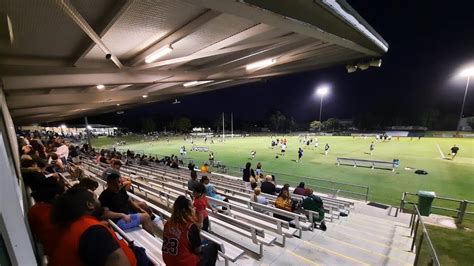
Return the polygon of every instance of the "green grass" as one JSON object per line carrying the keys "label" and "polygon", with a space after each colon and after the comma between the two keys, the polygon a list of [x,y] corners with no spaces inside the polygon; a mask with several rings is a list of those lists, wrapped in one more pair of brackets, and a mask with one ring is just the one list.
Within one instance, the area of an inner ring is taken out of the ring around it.
{"label": "green grass", "polygon": [[[474,254],[472,250],[474,246],[474,222],[470,221],[465,221],[462,226],[462,228],[456,229],[451,229],[428,225],[427,226],[428,233],[442,265],[457,265],[461,266],[465,265],[467,266],[474,265]],[[429,253],[428,242],[424,239],[421,249],[419,261],[419,265],[428,265],[430,258]],[[421,231],[421,224],[420,226],[420,233]],[[418,246],[418,239],[417,244]]]}
{"label": "green grass", "polygon": [[[302,179],[293,176],[302,176],[310,178],[319,178],[362,185],[368,185],[370,189],[369,200],[395,205],[399,204],[401,193],[405,191],[416,192],[420,190],[436,191],[437,195],[463,199],[474,200],[472,189],[474,185],[473,171],[474,167],[474,139],[424,138],[420,140],[407,138],[394,139],[390,142],[377,143],[373,155],[366,154],[372,139],[366,139],[347,137],[318,137],[320,145],[318,150],[305,148],[303,162],[299,163],[295,162],[299,145],[297,137],[288,137],[288,146],[286,155],[276,159],[275,155],[279,153],[279,149],[272,150],[270,147],[271,137],[254,137],[227,139],[225,143],[205,144],[201,138],[194,141],[197,146],[208,146],[214,153],[216,159],[229,166],[243,167],[249,159],[251,150],[257,150],[257,155],[253,163],[253,168],[257,162],[261,162],[264,170],[280,173],[288,175],[277,175],[277,183],[289,182],[293,185]],[[142,151],[148,154],[167,155],[179,153],[179,147],[185,145],[188,151],[187,157],[192,158],[199,164],[207,160],[208,153],[191,151],[191,144],[180,138],[171,139],[169,144],[163,139],[152,142],[135,139],[127,139],[127,145],[119,148]],[[400,159],[400,166],[396,171],[362,168],[355,168],[348,166],[336,166],[336,157],[344,157],[393,161],[394,157]],[[446,157],[453,144],[457,144],[460,148],[458,155],[454,161],[442,159],[437,144]],[[112,138],[99,138],[93,140],[93,146],[110,147],[111,143],[117,140]],[[416,175],[413,170],[404,170],[405,167],[427,170],[428,175]],[[324,143],[329,143],[331,147],[330,153],[326,156],[322,155]]]}

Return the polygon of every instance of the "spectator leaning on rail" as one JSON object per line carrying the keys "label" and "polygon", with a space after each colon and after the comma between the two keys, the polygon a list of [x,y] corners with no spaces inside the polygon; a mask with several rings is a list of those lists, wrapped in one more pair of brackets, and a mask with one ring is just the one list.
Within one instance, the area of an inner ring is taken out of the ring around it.
{"label": "spectator leaning on rail", "polygon": [[99,220],[103,213],[103,209],[94,194],[85,188],[77,186],[74,186],[56,200],[53,206],[52,215],[53,222],[60,228],[60,236],[49,262],[50,265],[66,265],[70,266],[81,265],[136,265],[137,263],[135,256],[125,241],[119,240],[114,232],[102,223]]}
{"label": "spectator leaning on rail", "polygon": [[191,170],[190,177],[190,179],[189,179],[187,184],[188,190],[192,191],[194,190],[194,186],[198,183],[200,182],[197,179],[197,172],[193,170]]}
{"label": "spectator leaning on rail", "polygon": [[313,190],[309,188],[305,189],[304,197],[302,203],[302,208],[306,210],[309,210],[314,211],[318,213],[318,216],[313,216],[313,220],[316,226],[318,226],[321,230],[326,231],[326,226],[324,221],[325,213],[322,199],[318,196],[314,195]]}
{"label": "spectator leaning on rail", "polygon": [[217,258],[218,246],[212,243],[204,246],[201,245],[200,231],[197,219],[196,214],[190,201],[184,196],[179,196],[174,203],[171,218],[165,223],[163,237],[162,254],[164,262],[169,266],[194,265],[215,265],[216,260]]}

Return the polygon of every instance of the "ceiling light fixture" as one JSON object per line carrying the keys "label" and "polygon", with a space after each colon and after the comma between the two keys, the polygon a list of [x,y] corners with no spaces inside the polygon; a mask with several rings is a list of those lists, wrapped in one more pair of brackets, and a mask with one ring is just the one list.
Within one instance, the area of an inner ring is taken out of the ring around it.
{"label": "ceiling light fixture", "polygon": [[142,95],[143,98],[147,98],[149,96],[147,95]]}
{"label": "ceiling light fixture", "polygon": [[158,50],[145,57],[145,62],[147,63],[151,63],[157,60],[161,57],[171,52],[173,49],[170,44],[169,44],[162,47]]}
{"label": "ceiling light fixture", "polygon": [[192,87],[201,85],[213,82],[215,80],[207,80],[205,81],[194,81],[188,82],[183,84],[184,87]]}
{"label": "ceiling light fixture", "polygon": [[100,84],[95,87],[99,90],[103,90],[105,87],[105,85],[101,84]]}
{"label": "ceiling light fixture", "polygon": [[120,106],[119,102],[118,104],[117,102],[116,106]]}
{"label": "ceiling light fixture", "polygon": [[264,68],[276,63],[276,59],[272,58],[268,59],[267,59],[253,63],[247,65],[246,68],[247,70],[251,70]]}

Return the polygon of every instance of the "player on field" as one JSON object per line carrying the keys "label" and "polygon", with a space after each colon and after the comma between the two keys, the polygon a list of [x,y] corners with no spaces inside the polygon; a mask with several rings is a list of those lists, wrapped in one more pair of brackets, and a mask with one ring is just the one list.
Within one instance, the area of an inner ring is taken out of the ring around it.
{"label": "player on field", "polygon": [[454,159],[456,156],[459,150],[459,147],[456,146],[456,143],[451,149],[451,153],[452,159],[450,160],[454,160]]}
{"label": "player on field", "polygon": [[298,162],[301,162],[301,160],[303,156],[303,149],[300,147],[298,150]]}
{"label": "player on field", "polygon": [[375,148],[375,145],[373,141],[370,145],[369,150],[370,150],[370,154],[371,156]]}
{"label": "player on field", "polygon": [[255,158],[256,152],[257,151],[252,150],[251,153],[251,159],[253,160]]}
{"label": "player on field", "polygon": [[327,155],[329,151],[330,147],[328,143],[326,143],[324,150],[325,148],[325,155]]}
{"label": "player on field", "polygon": [[287,144],[283,143],[281,145],[281,151],[282,155],[284,155],[286,151],[286,145]]}

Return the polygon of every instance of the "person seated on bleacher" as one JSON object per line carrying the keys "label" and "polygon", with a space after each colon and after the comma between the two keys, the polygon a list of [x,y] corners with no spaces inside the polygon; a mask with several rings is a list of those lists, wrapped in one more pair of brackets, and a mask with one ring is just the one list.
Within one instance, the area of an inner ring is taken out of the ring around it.
{"label": "person seated on bleacher", "polygon": [[190,174],[190,179],[189,179],[187,184],[188,190],[192,191],[194,190],[194,186],[198,183],[200,182],[197,179],[197,172],[193,170],[192,170]]}
{"label": "person seated on bleacher", "polygon": [[64,192],[64,185],[57,183],[56,184],[44,189],[34,191],[31,195],[36,202],[28,211],[28,220],[32,233],[43,246],[45,255],[50,256],[56,246],[59,239],[59,229],[52,223],[51,218],[52,209],[53,207],[52,202],[56,197]]}
{"label": "person seated on bleacher", "polygon": [[271,175],[267,175],[264,182],[263,181],[260,187],[262,193],[270,194],[271,195],[275,195],[276,193],[276,189],[275,185],[272,181],[272,177]]}
{"label": "person seated on bleacher", "polygon": [[317,212],[319,214],[318,217],[313,216],[313,220],[316,226],[318,226],[321,230],[326,231],[326,227],[324,219],[325,215],[325,212],[322,199],[318,196],[314,194],[312,189],[306,187],[305,191],[304,196],[301,207],[306,210],[309,210]]}
{"label": "person seated on bleacher", "polygon": [[210,173],[209,169],[209,165],[206,163],[205,163],[201,166],[200,170],[202,174],[209,173]]}
{"label": "person seated on bleacher", "polygon": [[[293,202],[290,196],[288,188],[284,187],[283,187],[280,192],[275,202],[275,206],[276,208],[291,212],[293,211]],[[293,219],[281,215],[275,214],[274,213],[274,217],[277,218],[287,221],[292,221]]]}
{"label": "person seated on bleacher", "polygon": [[251,197],[251,201],[266,205],[268,204],[268,200],[264,197],[266,196],[261,195],[261,189],[257,187],[257,188],[254,189],[254,192]]}
{"label": "person seated on bleacher", "polygon": [[126,230],[137,227],[140,225],[148,232],[153,235],[160,235],[161,232],[154,221],[155,217],[149,208],[144,202],[132,200],[128,195],[127,192],[123,186],[120,178],[117,174],[113,173],[107,177],[107,188],[100,194],[99,199],[103,207],[107,207],[104,216],[113,220],[122,230]]}
{"label": "person seated on bleacher", "polygon": [[163,236],[162,255],[163,259],[167,266],[196,265],[215,265],[217,258],[218,246],[213,243],[203,246],[201,244],[200,231],[193,207],[190,201],[184,196],[179,196],[173,205],[173,210],[170,219],[165,223]]}
{"label": "person seated on bleacher", "polygon": [[[223,201],[228,202],[228,199],[225,197],[218,194],[216,188],[210,183],[210,179],[206,176],[202,176],[200,182],[204,184],[206,191],[206,195],[212,198]],[[215,207],[217,206],[212,206]]]}
{"label": "person seated on bleacher", "polygon": [[65,167],[63,162],[55,152],[52,152],[50,155],[50,159],[49,159],[47,168],[48,168],[52,169],[49,171],[50,173],[59,172],[64,172]]}
{"label": "person seated on bleacher", "polygon": [[84,171],[82,168],[82,163],[80,159],[79,161],[75,162],[74,165],[73,169],[70,173],[72,177],[73,180],[77,180],[81,181],[81,179],[86,178],[86,176]]}
{"label": "person seated on bleacher", "polygon": [[79,183],[79,185],[88,189],[93,192],[98,189],[99,184],[98,182],[90,178],[85,177],[87,178],[82,178]]}
{"label": "person seated on bleacher", "polygon": [[203,183],[199,183],[195,185],[193,192],[193,206],[195,207],[196,211],[197,220],[198,224],[202,230],[207,231],[209,230],[209,221],[207,208],[209,207],[212,211],[213,212],[217,212],[217,211],[208,201],[206,195],[206,189]]}
{"label": "person seated on bleacher", "polygon": [[304,195],[305,193],[305,184],[304,182],[300,182],[298,186],[298,187],[295,188],[293,192],[293,194],[300,195]]}
{"label": "person seated on bleacher", "polygon": [[42,169],[38,167],[35,161],[31,157],[27,155],[23,155],[21,161],[21,172],[25,185],[31,188],[32,191],[36,191],[36,190],[49,187],[54,184],[58,182],[59,178],[58,174],[54,173],[49,173],[45,174]]}
{"label": "person seated on bleacher", "polygon": [[137,261],[133,252],[125,241],[119,240],[113,230],[106,226],[100,220],[104,211],[99,202],[94,194],[85,188],[76,185],[71,188],[65,193],[58,197],[53,205],[52,216],[53,222],[57,225],[60,230],[60,237],[49,261],[50,265],[136,265]]}
{"label": "person seated on bleacher", "polygon": [[130,179],[122,176],[121,172],[120,171],[122,164],[121,160],[116,159],[112,159],[114,160],[110,160],[110,167],[106,168],[102,174],[101,177],[102,180],[107,181],[107,178],[111,173],[119,175],[123,185],[128,192],[132,187],[132,184]]}

